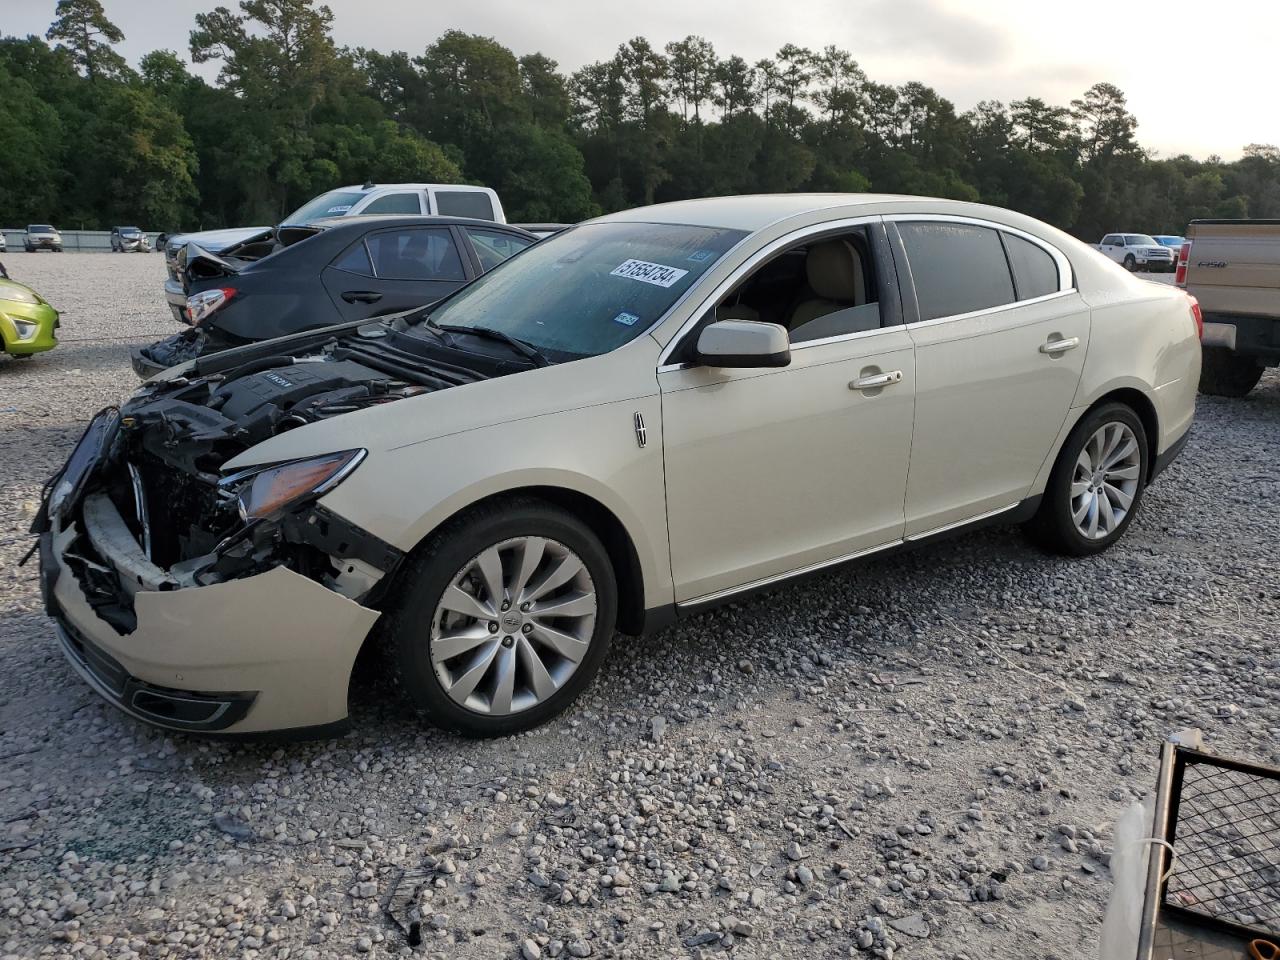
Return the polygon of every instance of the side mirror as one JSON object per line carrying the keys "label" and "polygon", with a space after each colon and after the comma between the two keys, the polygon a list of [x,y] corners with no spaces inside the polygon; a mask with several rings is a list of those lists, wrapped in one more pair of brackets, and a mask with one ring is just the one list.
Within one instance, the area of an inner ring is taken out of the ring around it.
{"label": "side mirror", "polygon": [[754,321],[729,319],[715,322],[704,328],[698,339],[695,352],[697,361],[704,366],[732,368],[786,367],[790,362],[790,342],[787,330],[779,324]]}

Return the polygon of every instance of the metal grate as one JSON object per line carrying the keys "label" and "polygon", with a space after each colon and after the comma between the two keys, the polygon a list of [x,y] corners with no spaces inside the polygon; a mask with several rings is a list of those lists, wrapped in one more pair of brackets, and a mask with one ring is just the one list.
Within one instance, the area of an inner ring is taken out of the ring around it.
{"label": "metal grate", "polygon": [[1280,934],[1280,780],[1272,770],[1200,754],[1180,752],[1175,768],[1168,838],[1178,854],[1165,889],[1164,902],[1180,911],[1218,923],[1272,935]]}

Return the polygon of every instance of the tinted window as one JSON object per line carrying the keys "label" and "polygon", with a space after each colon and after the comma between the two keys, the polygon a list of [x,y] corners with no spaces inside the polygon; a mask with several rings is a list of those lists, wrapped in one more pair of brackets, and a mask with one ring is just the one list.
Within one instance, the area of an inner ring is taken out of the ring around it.
{"label": "tinted window", "polygon": [[491,327],[534,345],[558,360],[605,353],[640,336],[744,236],[741,231],[696,226],[619,222],[588,224],[543,240],[478,278],[430,312],[437,323]]}
{"label": "tinted window", "polygon": [[490,220],[495,219],[491,200],[487,194],[479,191],[436,191],[434,195],[437,214],[444,216],[454,216]]}
{"label": "tinted window", "polygon": [[417,194],[407,193],[395,193],[382,196],[372,201],[360,212],[364,214],[421,214],[421,206]]}
{"label": "tinted window", "polygon": [[442,229],[409,229],[377,232],[367,237],[366,241],[377,276],[382,279],[403,280],[439,280],[460,281],[465,279],[460,258],[449,231]]}
{"label": "tinted window", "polygon": [[360,240],[334,261],[333,266],[338,269],[364,276],[373,276],[373,269],[363,240]]}
{"label": "tinted window", "polygon": [[993,229],[965,224],[937,222],[898,223],[910,265],[922,321],[987,309],[1013,302],[1015,295],[1009,267],[997,232]]}
{"label": "tinted window", "polygon": [[488,271],[500,263],[529,246],[534,240],[499,231],[471,228],[464,228],[473,245],[484,270]]}
{"label": "tinted window", "polygon": [[1108,235],[1102,240],[1102,245],[1117,245],[1116,242],[1117,238],[1113,235]]}
{"label": "tinted window", "polygon": [[1013,270],[1019,301],[1047,295],[1061,289],[1057,265],[1052,256],[1041,247],[1020,237],[1006,233],[1004,239]]}
{"label": "tinted window", "polygon": [[281,223],[305,223],[321,218],[347,215],[356,203],[363,199],[364,194],[359,192],[330,191],[308,202],[283,219]]}

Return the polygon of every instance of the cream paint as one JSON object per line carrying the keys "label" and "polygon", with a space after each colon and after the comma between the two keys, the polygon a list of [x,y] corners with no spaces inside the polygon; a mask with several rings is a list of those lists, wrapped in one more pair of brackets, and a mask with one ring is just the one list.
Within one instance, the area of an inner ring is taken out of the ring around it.
{"label": "cream paint", "polygon": [[[881,196],[787,195],[681,202],[613,215],[604,219],[727,226],[752,231],[649,331],[609,354],[419,396],[291,430],[250,449],[225,466],[236,468],[361,447],[367,459],[322,501],[327,508],[403,550],[411,550],[453,515],[485,497],[533,487],[563,488],[593,498],[618,517],[637,549],[647,608],[687,601],[833,560],[984,513],[1043,490],[1062,442],[1090,405],[1117,388],[1136,389],[1154,403],[1160,422],[1157,449],[1163,452],[1185,432],[1193,417],[1201,351],[1183,293],[1142,281],[1066,235],[1027,217],[975,204]],[[1053,245],[1070,260],[1078,293],[944,323],[889,329],[794,349],[791,367],[767,370],[684,369],[664,364],[667,350],[690,322],[714,305],[714,292],[757,252],[815,227],[906,213],[970,217],[1024,231]],[[142,679],[187,689],[264,691],[237,731],[321,724],[345,716],[349,669],[377,614],[281,567],[266,574],[207,587],[138,596],[139,631],[120,638],[92,613],[69,572],[58,579],[56,594],[71,621]],[[861,374],[901,369],[902,380],[875,393],[848,389]],[[1056,359],[1038,352],[1054,334],[1081,339],[1078,348]],[[647,444],[636,442],[635,413],[645,418]]]}
{"label": "cream paint", "polygon": [[[379,614],[285,568],[279,566],[261,575],[204,587],[164,592],[139,592],[136,598],[137,630],[122,637],[93,612],[70,571],[63,570],[53,592],[67,620],[138,679],[162,686],[184,690],[216,692],[258,691],[258,697],[246,717],[225,732],[237,733],[311,726],[340,721],[346,717],[349,678],[357,653]],[[55,536],[55,552],[60,556],[74,537],[74,527]],[[227,611],[234,611],[240,626],[228,630]]]}

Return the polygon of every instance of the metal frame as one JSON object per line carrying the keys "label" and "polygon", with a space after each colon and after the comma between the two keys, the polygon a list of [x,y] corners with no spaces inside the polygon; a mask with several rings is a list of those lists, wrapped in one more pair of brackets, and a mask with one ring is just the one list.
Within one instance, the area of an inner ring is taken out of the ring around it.
{"label": "metal frame", "polygon": [[[1280,768],[1223,757],[1168,742],[1163,746],[1154,809],[1152,838],[1164,840],[1176,850],[1178,817],[1184,776],[1188,766],[1203,765],[1244,773],[1264,779],[1280,782]],[[1155,934],[1161,915],[1168,915],[1184,922],[1248,941],[1257,938],[1273,939],[1276,932],[1263,928],[1249,926],[1185,908],[1167,899],[1168,877],[1174,853],[1165,845],[1154,845],[1160,849],[1149,858],[1137,956],[1141,960],[1152,960]]]}

